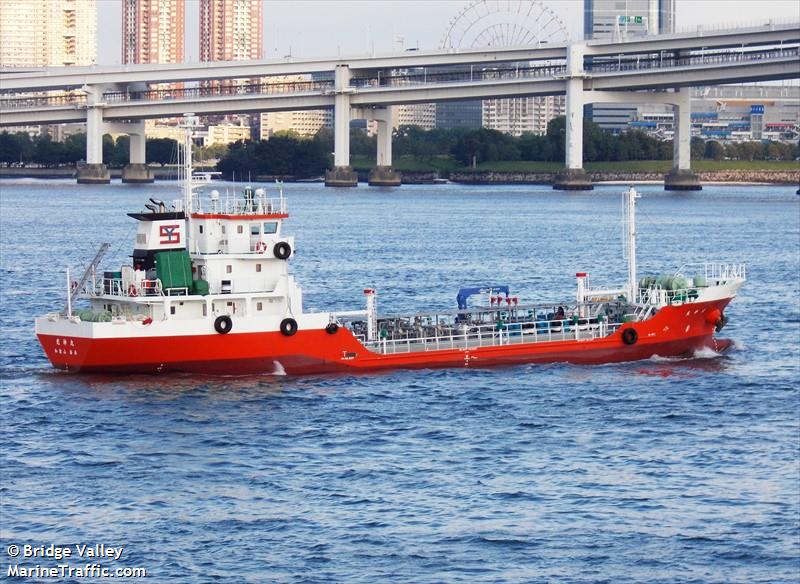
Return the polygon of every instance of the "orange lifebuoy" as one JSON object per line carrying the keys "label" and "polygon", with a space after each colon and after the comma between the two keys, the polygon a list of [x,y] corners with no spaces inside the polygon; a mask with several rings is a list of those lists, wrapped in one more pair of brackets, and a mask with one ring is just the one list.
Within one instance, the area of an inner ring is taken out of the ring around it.
{"label": "orange lifebuoy", "polygon": [[128,295],[132,297],[134,297],[138,296],[138,291],[135,285],[136,284],[131,283],[129,286],[128,291]]}
{"label": "orange lifebuoy", "polygon": [[255,249],[255,251],[260,254],[264,254],[267,250],[267,246],[265,242],[261,241],[260,241],[256,244]]}

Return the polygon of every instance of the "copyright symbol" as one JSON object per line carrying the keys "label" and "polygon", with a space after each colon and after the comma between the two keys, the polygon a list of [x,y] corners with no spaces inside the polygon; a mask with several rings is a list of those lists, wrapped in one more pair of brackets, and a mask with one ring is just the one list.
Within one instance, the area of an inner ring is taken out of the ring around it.
{"label": "copyright symbol", "polygon": [[18,556],[20,551],[19,546],[13,544],[8,546],[7,551],[8,555],[11,557],[16,557]]}

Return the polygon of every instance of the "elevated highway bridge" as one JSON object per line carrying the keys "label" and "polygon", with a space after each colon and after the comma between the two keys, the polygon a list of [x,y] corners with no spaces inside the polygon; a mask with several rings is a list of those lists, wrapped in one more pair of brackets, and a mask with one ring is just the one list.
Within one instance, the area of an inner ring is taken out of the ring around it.
{"label": "elevated highway bridge", "polygon": [[[144,119],[174,117],[185,113],[220,114],[333,108],[334,112],[335,166],[328,178],[331,185],[354,185],[355,174],[349,166],[349,120],[363,118],[377,120],[379,172],[391,180],[391,107],[400,104],[548,95],[567,95],[566,167],[560,187],[569,188],[590,187],[582,166],[583,105],[589,103],[666,103],[675,107],[674,167],[666,186],[692,188],[698,185],[689,168],[690,108],[689,87],[800,78],[800,22],[692,34],[674,34],[635,38],[624,42],[595,41],[558,45],[472,49],[458,52],[414,51],[382,56],[271,61],[255,61],[0,71],[0,126],[81,122],[87,123],[87,157],[77,176],[81,182],[106,182],[109,174],[102,162],[102,134],[111,131],[131,134],[130,174],[148,172],[144,163]],[[309,81],[287,81],[287,76],[305,76]],[[231,79],[248,81],[227,84]]]}

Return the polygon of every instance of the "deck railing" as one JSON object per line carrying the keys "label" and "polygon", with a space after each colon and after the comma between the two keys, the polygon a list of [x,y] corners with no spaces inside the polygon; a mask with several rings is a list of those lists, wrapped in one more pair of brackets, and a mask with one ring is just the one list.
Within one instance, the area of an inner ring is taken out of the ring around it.
{"label": "deck railing", "polygon": [[[146,279],[135,282],[127,282],[119,278],[102,278],[93,289],[88,289],[87,292],[90,296],[101,296],[106,295],[123,297],[128,298],[164,296],[164,290],[160,279]],[[182,289],[187,293],[189,289]]]}
{"label": "deck railing", "polygon": [[521,322],[501,322],[490,324],[472,325],[459,330],[452,328],[440,334],[421,336],[410,336],[403,338],[385,338],[373,341],[367,341],[361,336],[356,336],[368,350],[383,354],[391,354],[452,349],[468,349],[486,347],[559,341],[587,341],[608,336],[620,327],[621,323],[610,323],[601,318],[575,318],[559,320],[533,320]]}
{"label": "deck railing", "polygon": [[[250,199],[245,199],[240,196],[227,195],[223,198],[215,201],[196,197],[193,203],[193,212],[203,214],[240,215],[266,215],[277,214],[284,215],[288,213],[287,201],[285,197],[266,197],[257,193]],[[176,200],[175,204],[176,208],[182,208],[182,201]]]}
{"label": "deck railing", "polygon": [[746,263],[732,263],[728,262],[712,261],[713,262],[693,263],[685,264],[676,272],[675,276],[686,276],[691,272],[703,274],[707,281],[715,281],[746,280]]}

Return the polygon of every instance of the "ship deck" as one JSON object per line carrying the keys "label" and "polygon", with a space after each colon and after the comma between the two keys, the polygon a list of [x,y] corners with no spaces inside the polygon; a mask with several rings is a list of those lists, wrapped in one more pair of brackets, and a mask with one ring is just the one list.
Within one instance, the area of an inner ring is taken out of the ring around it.
{"label": "ship deck", "polygon": [[549,304],[492,307],[427,313],[419,313],[378,317],[376,329],[370,334],[368,321],[343,319],[345,325],[368,350],[381,354],[398,354],[453,349],[469,349],[494,346],[565,341],[587,341],[612,335],[624,322],[638,320],[643,316],[639,306],[623,302],[581,303]]}

